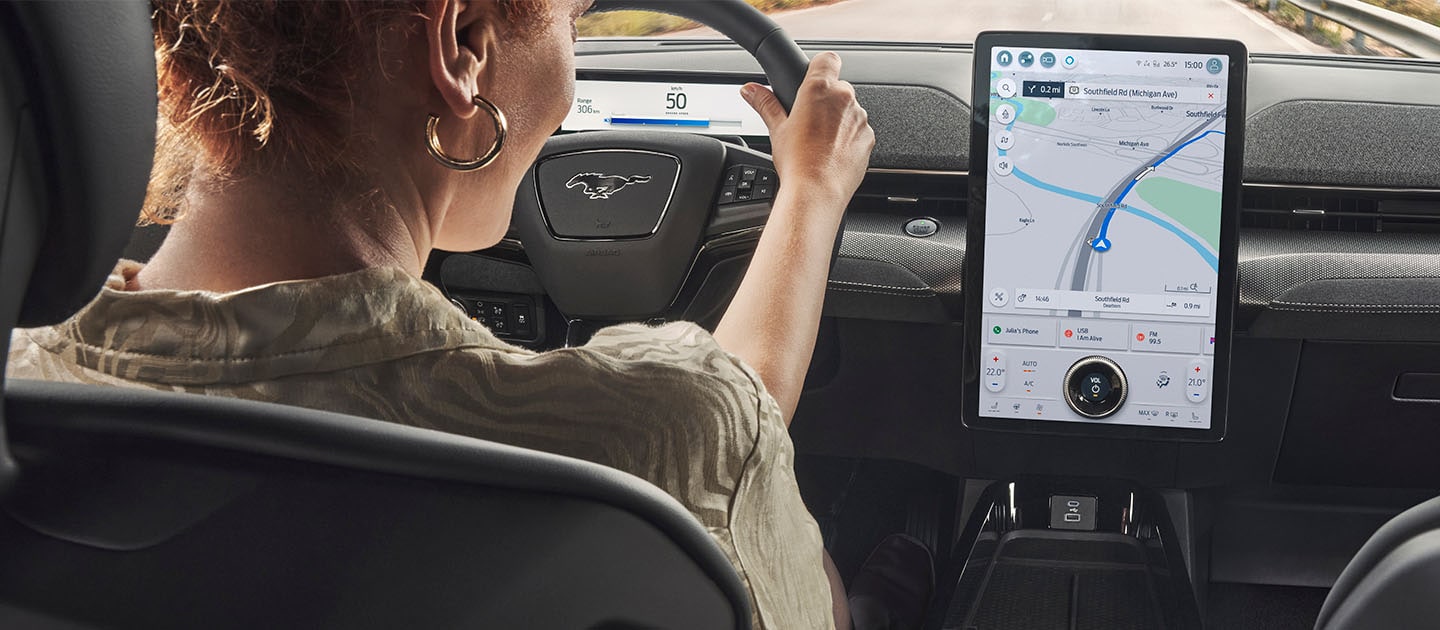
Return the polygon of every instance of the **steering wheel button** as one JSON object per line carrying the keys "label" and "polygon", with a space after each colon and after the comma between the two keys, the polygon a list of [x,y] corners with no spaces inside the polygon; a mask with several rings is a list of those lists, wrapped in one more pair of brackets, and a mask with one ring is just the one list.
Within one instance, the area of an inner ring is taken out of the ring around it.
{"label": "steering wheel button", "polygon": [[774,194],[773,186],[769,184],[759,184],[757,183],[753,191],[753,199],[771,199]]}
{"label": "steering wheel button", "polygon": [[732,168],[727,172],[722,185],[725,186],[734,186],[740,182],[740,168]]}
{"label": "steering wheel button", "polygon": [[776,180],[776,174],[772,171],[761,169],[758,173],[756,179],[757,184],[773,184]]}
{"label": "steering wheel button", "polygon": [[726,186],[721,191],[718,203],[723,205],[733,203],[737,201],[737,189],[733,186]]}
{"label": "steering wheel button", "polygon": [[737,189],[742,192],[751,190],[754,186],[753,180],[743,180],[738,183]]}
{"label": "steering wheel button", "polygon": [[741,178],[742,182],[747,182],[755,180],[757,178],[759,170],[757,167],[749,166],[743,166],[741,172]]}
{"label": "steering wheel button", "polygon": [[753,196],[751,191],[747,190],[742,190],[737,193],[736,201],[748,201],[752,200]]}

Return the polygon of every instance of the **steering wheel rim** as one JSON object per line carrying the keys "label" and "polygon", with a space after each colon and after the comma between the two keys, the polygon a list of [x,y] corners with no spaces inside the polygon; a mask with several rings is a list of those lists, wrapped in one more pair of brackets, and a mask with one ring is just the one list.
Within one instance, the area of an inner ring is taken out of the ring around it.
{"label": "steering wheel rim", "polygon": [[762,67],[773,91],[787,112],[791,110],[800,86],[808,69],[809,59],[795,41],[773,20],[742,0],[596,0],[592,12],[605,12],[621,10],[636,10],[663,13],[693,20],[714,29],[749,52]]}
{"label": "steering wheel rim", "polygon": [[[530,262],[552,302],[571,323],[667,319],[688,305],[678,304],[693,274],[704,282],[706,273],[696,268],[701,253],[717,239],[754,239],[767,221],[779,183],[771,156],[708,136],[685,133],[638,131],[591,131],[553,136],[542,150],[518,190],[512,223]],[[598,0],[596,10],[607,11],[624,9],[660,12],[695,20],[726,35],[750,52],[765,71],[774,92],[783,105],[793,103],[810,61],[776,23],[741,0]]]}

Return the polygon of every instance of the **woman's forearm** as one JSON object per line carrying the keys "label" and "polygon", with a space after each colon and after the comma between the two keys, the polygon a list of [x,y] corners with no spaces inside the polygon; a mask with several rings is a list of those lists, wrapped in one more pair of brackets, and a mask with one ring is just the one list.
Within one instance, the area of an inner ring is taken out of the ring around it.
{"label": "woman's forearm", "polygon": [[789,114],[770,90],[756,84],[744,85],[741,93],[761,116],[771,133],[774,161],[782,185],[750,266],[715,335],[721,346],[753,367],[781,408],[787,426],[793,418],[814,348],[836,234],[846,205],[863,177],[875,140],[866,112],[858,104],[853,86],[839,78],[841,63],[839,56],[826,52],[814,57]]}
{"label": "woman's forearm", "polygon": [[735,296],[715,332],[716,339],[728,351],[740,357],[759,374],[765,386],[778,403],[788,426],[797,406],[815,344],[835,239],[841,215],[834,207],[849,200],[820,197],[807,197],[804,190],[782,188],[748,270]]}

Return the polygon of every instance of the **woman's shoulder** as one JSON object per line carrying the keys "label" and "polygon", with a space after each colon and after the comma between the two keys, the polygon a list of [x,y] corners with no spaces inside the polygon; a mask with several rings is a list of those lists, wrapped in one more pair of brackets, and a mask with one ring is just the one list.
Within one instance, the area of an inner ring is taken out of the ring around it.
{"label": "woman's shoulder", "polygon": [[676,322],[658,326],[631,324],[609,327],[598,332],[580,351],[663,373],[671,371],[691,375],[700,380],[711,379],[722,382],[752,396],[763,392],[763,387],[757,375],[737,357],[725,351],[708,331],[695,324],[687,322]]}
{"label": "woman's shoulder", "polygon": [[580,348],[628,360],[676,361],[687,364],[699,360],[719,360],[730,362],[737,361],[725,352],[710,333],[696,324],[688,322],[674,322],[656,326],[644,324],[625,324],[608,327],[597,332],[588,343]]}
{"label": "woman's shoulder", "polygon": [[716,411],[754,423],[766,412],[768,396],[757,374],[736,357],[725,351],[706,330],[692,323],[679,322],[656,326],[629,323],[602,329],[585,345],[537,353],[519,352],[497,352],[490,348],[461,351],[496,377],[495,385],[510,388],[526,382],[543,382],[556,396],[585,398],[594,401],[609,400],[612,393],[621,396],[632,406],[652,409],[685,410],[697,415],[713,415]]}
{"label": "woman's shoulder", "polygon": [[[534,353],[476,347],[456,349],[450,356],[415,357],[430,364],[407,372],[426,374],[425,399],[465,400],[464,426],[453,430],[469,434],[470,425],[488,415],[499,414],[493,423],[505,433],[527,423],[545,427],[540,433],[561,441],[533,446],[604,462],[650,479],[661,473],[644,467],[697,459],[722,460],[735,476],[756,448],[771,448],[762,436],[785,431],[777,406],[765,390],[757,375],[737,358],[725,352],[705,330],[692,324],[670,324],[662,326],[624,325],[602,330],[586,345]],[[658,458],[633,450],[676,449],[674,453]]]}

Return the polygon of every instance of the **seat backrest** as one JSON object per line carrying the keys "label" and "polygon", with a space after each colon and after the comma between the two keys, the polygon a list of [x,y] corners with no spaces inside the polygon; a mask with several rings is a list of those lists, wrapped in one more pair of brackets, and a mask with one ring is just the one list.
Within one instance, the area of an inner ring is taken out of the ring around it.
{"label": "seat backrest", "polygon": [[[113,264],[135,221],[145,190],[153,154],[156,106],[153,54],[141,55],[141,47],[149,45],[148,9],[143,3],[29,2],[0,2],[0,351],[8,349],[10,329],[59,322],[92,298]],[[16,472],[4,447],[3,424],[0,420],[0,493]]]}
{"label": "seat backrest", "polygon": [[1375,628],[1394,630],[1435,628],[1440,617],[1440,526],[1440,498],[1435,498],[1407,510],[1382,526],[1361,548],[1346,567],[1327,596],[1316,623],[1317,630],[1357,630]]}
{"label": "seat backrest", "polygon": [[[336,414],[260,403],[143,390],[10,380],[0,392],[0,627],[237,628],[245,627],[744,628],[750,624],[748,596],[724,554],[694,518],[672,498],[636,477],[594,464],[478,440]],[[7,349],[12,327],[59,322],[93,296],[124,246],[140,207],[152,158],[156,109],[153,52],[147,2],[0,2],[0,349]]]}
{"label": "seat backrest", "polygon": [[744,628],[749,624],[747,597],[727,559],[691,515],[672,498],[638,478],[599,465],[457,436],[336,414],[235,400],[18,380],[6,390],[5,406],[21,476],[0,520],[0,627],[30,627],[40,620],[134,628],[462,628]]}

